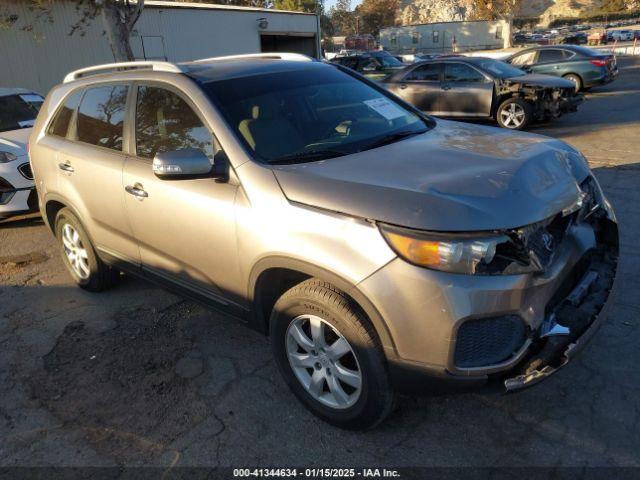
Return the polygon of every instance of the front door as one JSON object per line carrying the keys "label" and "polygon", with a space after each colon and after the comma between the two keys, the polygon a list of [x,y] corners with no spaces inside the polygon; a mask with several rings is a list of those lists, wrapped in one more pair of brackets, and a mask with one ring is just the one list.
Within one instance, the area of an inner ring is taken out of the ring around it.
{"label": "front door", "polygon": [[143,267],[147,273],[186,288],[223,306],[233,306],[230,300],[237,292],[239,281],[239,265],[237,252],[234,202],[238,187],[237,181],[220,182],[210,178],[163,180],[155,176],[152,170],[152,161],[156,153],[191,148],[201,149],[212,160],[221,150],[214,136],[184,95],[171,88],[155,85],[137,85],[134,131],[135,153],[126,160],[124,174],[125,202],[127,214],[138,242]]}
{"label": "front door", "polygon": [[494,82],[472,66],[457,62],[444,63],[444,77],[441,85],[440,114],[444,116],[479,117],[489,117],[491,113],[491,108],[494,92]]}

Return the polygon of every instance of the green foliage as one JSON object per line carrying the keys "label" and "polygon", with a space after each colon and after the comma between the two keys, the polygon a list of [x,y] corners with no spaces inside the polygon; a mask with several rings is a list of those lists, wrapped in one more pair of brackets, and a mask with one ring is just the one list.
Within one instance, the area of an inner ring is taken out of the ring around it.
{"label": "green foliage", "polygon": [[364,0],[355,10],[356,14],[360,18],[359,33],[368,33],[377,36],[381,28],[395,25],[395,20],[400,4],[399,0]]}

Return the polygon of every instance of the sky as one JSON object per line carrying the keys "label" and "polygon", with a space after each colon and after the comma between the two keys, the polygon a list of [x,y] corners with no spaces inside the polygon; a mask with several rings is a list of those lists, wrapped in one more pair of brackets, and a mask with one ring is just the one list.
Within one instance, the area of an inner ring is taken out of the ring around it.
{"label": "sky", "polygon": [[[335,5],[336,1],[337,0],[325,0],[325,11],[327,11],[328,12],[331,7]],[[354,8],[361,3],[361,0],[351,0],[351,6],[352,10]]]}

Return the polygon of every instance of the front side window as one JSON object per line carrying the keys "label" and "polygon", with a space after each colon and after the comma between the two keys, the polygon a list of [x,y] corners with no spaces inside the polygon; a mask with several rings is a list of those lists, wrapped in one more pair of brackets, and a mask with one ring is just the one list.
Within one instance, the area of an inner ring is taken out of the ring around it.
{"label": "front side window", "polygon": [[521,66],[528,65],[532,65],[535,61],[537,51],[530,51],[532,52],[527,52],[517,56],[512,59],[510,63],[513,65]]}
{"label": "front side window", "polygon": [[440,64],[427,64],[418,67],[412,70],[405,78],[405,80],[410,81],[427,81],[438,82],[441,68]]}
{"label": "front side window", "polygon": [[124,85],[109,85],[87,89],[82,99],[77,116],[77,140],[86,143],[118,151],[122,151],[125,112],[128,87]]}
{"label": "front side window", "polygon": [[72,116],[79,103],[82,94],[82,90],[77,90],[68,97],[56,115],[50,126],[49,131],[50,134],[62,137],[66,137]]}
{"label": "front side window", "polygon": [[430,123],[378,90],[338,68],[318,64],[293,72],[276,72],[237,78],[213,81],[204,85],[205,91],[222,113],[227,123],[256,159],[267,163],[310,161],[350,154],[399,140],[404,136],[420,133],[428,129]]}
{"label": "front side window", "polygon": [[201,150],[212,160],[214,155],[214,150],[212,134],[185,100],[175,93],[167,89],[153,86],[139,86],[137,94],[135,124],[136,150],[138,156],[152,159],[158,152],[166,152],[192,148]]}
{"label": "front side window", "polygon": [[43,98],[39,95],[35,94],[15,94],[0,96],[0,132],[20,129],[23,128],[32,127],[43,102]]}
{"label": "front side window", "polygon": [[447,63],[445,66],[445,82],[463,83],[481,83],[485,81],[485,77],[479,72],[473,68],[467,65],[459,63]]}

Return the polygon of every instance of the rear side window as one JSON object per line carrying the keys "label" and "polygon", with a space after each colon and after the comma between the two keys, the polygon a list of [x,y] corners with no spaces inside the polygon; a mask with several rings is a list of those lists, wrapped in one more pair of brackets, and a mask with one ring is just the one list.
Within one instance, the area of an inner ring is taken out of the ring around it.
{"label": "rear side window", "polygon": [[563,50],[555,49],[548,50],[540,50],[539,55],[538,63],[553,62],[560,61],[564,60],[565,56]]}
{"label": "rear side window", "polygon": [[87,89],[78,110],[77,123],[77,139],[82,142],[119,151],[122,151],[125,110],[128,87],[123,85],[111,85]]}
{"label": "rear side window", "polygon": [[450,82],[480,83],[485,81],[485,77],[479,72],[473,68],[461,63],[447,63],[445,66],[445,81]]}
{"label": "rear side window", "polygon": [[159,152],[173,151],[190,148],[198,149],[204,152],[209,158],[213,158],[214,150],[212,135],[208,129],[189,105],[178,95],[164,88],[148,86],[142,86],[138,88],[135,125],[136,145],[137,155],[146,158],[152,158]]}
{"label": "rear side window", "polygon": [[411,81],[431,81],[435,82],[439,81],[439,77],[441,68],[440,64],[428,64],[416,68],[407,74],[404,80]]}
{"label": "rear side window", "polygon": [[74,112],[77,107],[81,97],[82,92],[79,90],[71,94],[57,113],[50,126],[48,133],[54,135],[62,137],[66,137],[71,119]]}

